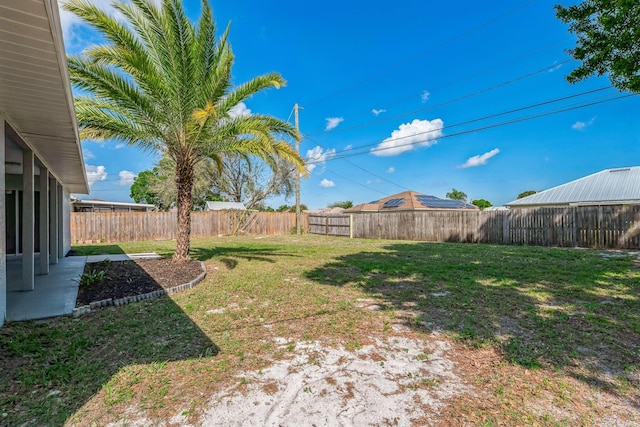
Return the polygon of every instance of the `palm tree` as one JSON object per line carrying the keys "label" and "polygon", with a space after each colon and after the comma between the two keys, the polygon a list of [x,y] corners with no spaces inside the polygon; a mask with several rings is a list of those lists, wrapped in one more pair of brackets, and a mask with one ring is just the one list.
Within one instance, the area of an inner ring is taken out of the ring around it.
{"label": "palm tree", "polygon": [[175,162],[175,182],[177,193],[177,241],[173,262],[189,261],[190,239],[190,212],[195,165],[208,158],[220,166],[224,155],[257,156],[274,165],[276,157],[285,160],[304,172],[304,162],[291,146],[279,138],[284,135],[299,139],[298,132],[288,123],[267,115],[236,115],[237,106],[255,93],[268,88],[284,86],[285,82],[278,73],[264,74],[234,88],[231,83],[231,70],[234,58],[228,40],[229,28],[216,40],[216,26],[207,0],[202,0],[202,11],[198,22],[194,24],[187,19],[181,0],[163,0],[159,6],[152,0],[133,0],[129,3],[114,2],[113,7],[123,16],[123,21],[115,19],[87,0],[70,0],[63,6],[102,34],[106,44],[89,47],[80,54],[68,58],[71,82],[82,93],[74,98],[81,138],[98,140],[115,139],[170,158]]}

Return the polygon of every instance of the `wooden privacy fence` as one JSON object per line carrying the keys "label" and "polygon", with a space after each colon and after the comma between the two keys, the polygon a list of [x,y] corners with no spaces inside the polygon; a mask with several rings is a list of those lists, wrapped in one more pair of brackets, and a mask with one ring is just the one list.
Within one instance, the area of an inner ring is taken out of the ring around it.
{"label": "wooden privacy fence", "polygon": [[[473,242],[521,245],[640,249],[640,206],[623,206],[619,205],[554,208],[513,209],[506,211],[458,211],[452,210],[430,211],[367,213],[352,214],[351,237],[446,242]],[[318,234],[327,234],[327,226],[311,226],[312,222],[322,224],[322,219],[309,217],[310,232]]]}
{"label": "wooden privacy fence", "polygon": [[307,214],[308,232],[314,234],[319,234],[337,236],[343,236],[350,237],[350,216],[342,214],[337,215]]}
{"label": "wooden privacy fence", "polygon": [[[153,240],[166,240],[175,239],[177,227],[177,217],[175,212],[106,213],[74,212],[71,215],[71,243],[115,242]],[[295,214],[287,212],[278,213],[247,211],[213,211],[209,212],[192,212],[191,217],[191,238],[236,234],[259,234],[276,235],[289,234],[295,225]],[[306,220],[303,215],[303,227]]]}

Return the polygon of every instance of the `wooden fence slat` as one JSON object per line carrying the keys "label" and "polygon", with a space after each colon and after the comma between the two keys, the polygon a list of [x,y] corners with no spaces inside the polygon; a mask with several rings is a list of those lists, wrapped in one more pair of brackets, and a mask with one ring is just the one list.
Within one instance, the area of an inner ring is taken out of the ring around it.
{"label": "wooden fence slat", "polygon": [[[504,244],[572,247],[617,248],[640,249],[640,206],[617,206],[595,206],[515,209],[503,211],[430,211],[367,213],[353,214],[352,236],[358,238],[401,239],[406,240],[496,243]],[[337,216],[345,219],[344,233],[328,225],[330,220],[323,214],[311,214],[307,217],[309,233],[349,236],[349,226],[348,215]]]}
{"label": "wooden fence slat", "polygon": [[[175,212],[125,212],[121,213],[107,212],[72,212],[70,216],[71,244],[105,242],[112,243],[126,241],[159,240],[165,240],[176,239],[177,219]],[[231,234],[237,229],[242,233],[264,234],[277,235],[288,234],[295,225],[295,214],[287,212],[250,212],[244,217],[240,217],[238,213],[227,211],[213,211],[211,212],[193,212],[191,219],[191,238],[212,237]],[[347,220],[347,236],[349,232],[348,219]],[[241,228],[244,223],[246,229]],[[237,227],[240,220],[241,226]]]}
{"label": "wooden fence slat", "polygon": [[[526,245],[640,249],[640,206],[617,206],[596,206],[514,209],[503,211],[429,211],[370,213],[361,213],[349,215],[302,214],[302,225],[309,233],[348,237],[410,240],[444,242],[470,242]],[[72,212],[71,217],[71,232],[72,244],[85,243],[175,239],[177,229],[176,216],[173,212],[113,213]],[[289,234],[295,226],[295,213],[287,213],[214,211],[192,213],[192,237],[213,237],[235,233],[278,235]]]}

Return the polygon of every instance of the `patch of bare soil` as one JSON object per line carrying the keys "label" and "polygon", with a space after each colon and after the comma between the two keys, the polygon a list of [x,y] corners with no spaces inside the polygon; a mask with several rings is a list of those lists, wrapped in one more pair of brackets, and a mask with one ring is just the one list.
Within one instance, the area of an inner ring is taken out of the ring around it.
{"label": "patch of bare soil", "polygon": [[200,261],[191,261],[184,263],[174,263],[168,257],[159,259],[142,259],[126,261],[104,261],[96,263],[86,263],[84,274],[88,277],[99,277],[104,270],[104,277],[89,284],[82,284],[79,288],[76,307],[86,305],[92,302],[111,298],[115,299],[147,293],[161,289],[167,289],[187,283],[197,278],[202,272]]}

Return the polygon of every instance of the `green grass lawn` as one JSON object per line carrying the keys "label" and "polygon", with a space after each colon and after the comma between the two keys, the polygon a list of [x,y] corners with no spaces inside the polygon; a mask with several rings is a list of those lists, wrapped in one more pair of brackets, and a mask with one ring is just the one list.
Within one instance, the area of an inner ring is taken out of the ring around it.
{"label": "green grass lawn", "polygon": [[[179,407],[196,417],[211,394],[238,380],[235,375],[247,369],[259,370],[288,355],[271,339],[276,336],[298,341],[309,340],[356,349],[374,336],[395,334],[398,326],[421,338],[443,333],[469,359],[491,357],[490,367],[473,374],[469,380],[485,394],[450,407],[451,415],[489,425],[516,424],[562,425],[561,419],[514,403],[535,399],[544,391],[559,408],[578,413],[580,423],[588,425],[607,412],[595,399],[585,405],[593,393],[603,391],[614,398],[632,402],[637,412],[640,404],[640,269],[632,255],[591,250],[345,239],[306,235],[273,237],[231,237],[193,240],[192,255],[207,265],[207,278],[195,288],[173,296],[95,312],[78,319],[65,318],[44,322],[8,323],[0,332],[0,425],[98,425],[127,419],[126,408],[135,405],[148,417],[160,419]],[[154,252],[169,256],[176,242],[134,242],[105,245],[74,245],[77,254]],[[375,305],[378,310],[366,309],[365,304]]]}

